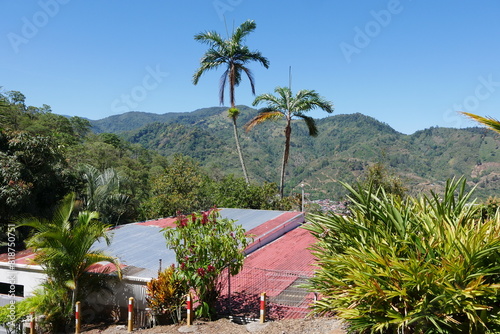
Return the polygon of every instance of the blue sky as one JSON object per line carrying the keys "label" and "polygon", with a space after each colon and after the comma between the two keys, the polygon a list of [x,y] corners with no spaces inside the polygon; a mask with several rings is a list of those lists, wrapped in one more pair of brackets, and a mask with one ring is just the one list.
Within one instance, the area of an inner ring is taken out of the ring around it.
{"label": "blue sky", "polygon": [[[50,104],[54,113],[98,119],[132,110],[160,113],[187,111],[218,105],[218,84],[222,70],[206,73],[196,87],[192,83],[192,76],[206,47],[192,39],[195,34],[208,30],[216,30],[224,36],[248,18],[256,21],[258,29],[245,40],[249,48],[258,50],[270,60],[270,69],[265,69],[256,63],[250,65],[255,77],[257,94],[272,92],[276,86],[288,86],[288,71],[292,66],[292,90],[313,89],[335,105],[335,114],[363,113],[388,124],[398,131],[409,134],[432,126],[451,127],[464,127],[476,125],[455,112],[459,110],[500,118],[500,2],[494,0],[474,1],[441,1],[395,0],[371,1],[297,0],[281,1],[247,0],[141,0],[42,0],[36,1],[0,0],[2,19],[0,26],[0,85],[5,90],[18,90],[25,94],[29,105]],[[253,98],[247,80],[236,89],[236,103],[251,105]],[[328,115],[316,110],[309,115],[318,118]]]}

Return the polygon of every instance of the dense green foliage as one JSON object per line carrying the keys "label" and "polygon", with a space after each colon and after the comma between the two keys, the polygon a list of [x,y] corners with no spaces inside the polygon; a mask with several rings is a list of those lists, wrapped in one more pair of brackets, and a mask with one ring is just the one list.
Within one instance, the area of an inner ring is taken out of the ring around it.
{"label": "dense green foliage", "polygon": [[141,204],[141,219],[150,219],[175,215],[177,211],[185,212],[201,211],[208,207],[230,207],[260,209],[291,209],[294,201],[290,198],[280,199],[277,195],[278,190],[275,184],[264,183],[260,185],[254,184],[247,184],[243,178],[236,178],[232,175],[223,176],[219,179],[212,178],[201,168],[197,162],[188,157],[176,154],[169,160],[164,169],[158,170],[152,179],[151,197]]}
{"label": "dense green foliage", "polygon": [[178,276],[188,287],[196,292],[199,305],[196,311],[198,316],[212,318],[216,315],[215,305],[220,294],[220,276],[226,268],[230,275],[235,275],[241,270],[245,256],[244,251],[250,241],[241,225],[234,224],[234,220],[222,219],[216,208],[199,214],[183,215],[177,215],[176,228],[167,228],[163,230],[166,240],[167,247],[175,251],[176,261],[179,265]]}
{"label": "dense green foliage", "polygon": [[36,306],[29,300],[25,299],[17,302],[12,301],[4,306],[0,307],[0,324],[7,332],[7,334],[22,334],[24,329],[24,323],[29,319],[31,312],[34,312]]}
{"label": "dense green foliage", "polygon": [[402,198],[406,196],[408,190],[403,183],[399,177],[391,174],[386,165],[380,162],[377,162],[366,169],[365,175],[361,176],[361,179],[358,185],[362,188],[368,189],[370,188],[375,189],[379,189],[383,190],[387,194],[391,194]]}
{"label": "dense green foliage", "polygon": [[0,222],[4,227],[7,222],[11,222],[17,215],[27,214],[45,217],[50,216],[50,210],[71,188],[74,181],[71,175],[67,164],[62,153],[58,148],[52,138],[33,135],[25,132],[14,132],[8,133],[0,131]]}
{"label": "dense green foliage", "polygon": [[333,312],[350,322],[350,330],[360,333],[498,333],[500,326],[499,312],[500,306],[500,211],[487,220],[477,219],[478,207],[469,201],[471,194],[465,191],[465,180],[448,181],[443,194],[433,193],[429,196],[402,198],[386,194],[382,189],[373,192],[365,189],[354,189],[348,186],[352,203],[350,215],[311,215],[312,224],[306,227],[318,240],[313,249],[319,261],[319,268],[310,283],[310,288],[324,297],[313,305],[314,312],[321,314]]}
{"label": "dense green foliage", "polygon": [[[204,210],[212,206],[269,209],[290,208],[292,204],[288,199],[282,201],[275,197],[278,191],[274,184],[265,182],[248,184],[231,174],[240,171],[232,148],[225,144],[226,138],[212,137],[210,142],[197,128],[184,125],[207,114],[217,115],[206,110],[176,114],[175,122],[169,129],[156,132],[160,123],[148,124],[135,145],[117,134],[104,132],[97,134],[90,133],[90,121],[77,117],[68,117],[52,114],[49,106],[38,108],[24,105],[25,97],[19,92],[0,93],[0,164],[0,222],[3,227],[20,215],[26,215],[49,219],[57,202],[70,192],[75,192],[83,209],[99,212],[101,221],[113,225],[162,216],[174,215],[177,210],[188,212]],[[163,136],[155,146],[171,148],[180,153],[193,153],[205,146],[205,154],[216,154],[222,150],[236,162],[234,170],[213,164],[201,167],[197,162],[204,158],[202,154],[193,156],[197,161],[175,153],[166,158],[151,149],[142,134],[147,132],[150,140],[158,136]],[[228,118],[222,115],[220,125],[226,124]],[[24,228],[20,230],[22,240],[28,231]],[[133,113],[138,124],[142,124],[137,113]],[[150,117],[146,120],[157,120],[157,117]],[[212,124],[206,129],[211,132]],[[249,108],[242,108],[243,113]],[[120,128],[118,120],[115,125]]]}

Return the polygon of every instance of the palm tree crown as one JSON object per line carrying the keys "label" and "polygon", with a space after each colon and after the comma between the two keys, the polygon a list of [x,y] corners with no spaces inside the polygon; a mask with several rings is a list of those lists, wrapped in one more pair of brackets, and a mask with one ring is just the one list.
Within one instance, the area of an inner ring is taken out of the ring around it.
{"label": "palm tree crown", "polygon": [[275,90],[276,96],[268,93],[257,96],[253,103],[254,106],[262,102],[266,102],[268,106],[259,110],[259,114],[250,121],[245,127],[247,131],[251,130],[254,126],[269,120],[285,119],[286,123],[285,130],[285,146],[282,164],[280,188],[280,194],[283,195],[285,168],[288,161],[291,133],[291,122],[293,118],[298,118],[303,120],[307,124],[310,136],[317,136],[318,132],[314,118],[305,115],[308,111],[319,108],[329,113],[333,112],[334,108],[332,103],[323,99],[318,93],[313,90],[300,90],[294,97],[290,88],[286,87],[277,87]]}
{"label": "palm tree crown", "polygon": [[211,31],[195,35],[194,39],[210,46],[210,48],[202,57],[200,61],[200,66],[193,76],[193,84],[197,84],[202,74],[209,70],[217,69],[221,66],[225,68],[220,80],[220,89],[219,96],[221,105],[224,105],[224,93],[227,82],[229,81],[229,90],[231,107],[235,107],[235,103],[234,88],[240,84],[243,71],[246,74],[250,82],[252,93],[255,94],[255,82],[252,73],[246,64],[252,61],[256,61],[263,65],[266,69],[270,66],[267,58],[263,57],[259,51],[250,51],[248,47],[242,44],[246,36],[256,29],[256,23],[251,20],[247,20],[238,27],[229,39],[223,39],[219,33]]}

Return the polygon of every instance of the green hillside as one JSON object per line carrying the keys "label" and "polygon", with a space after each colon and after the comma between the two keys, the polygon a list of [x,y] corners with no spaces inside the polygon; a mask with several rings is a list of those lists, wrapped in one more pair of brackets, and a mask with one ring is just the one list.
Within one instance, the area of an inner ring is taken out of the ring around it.
{"label": "green hillside", "polygon": [[[482,128],[455,129],[447,128],[431,128],[408,135],[397,132],[389,126],[373,118],[359,114],[337,115],[317,120],[319,134],[316,138],[308,137],[306,126],[298,122],[293,124],[290,161],[287,170],[285,193],[298,192],[302,182],[311,199],[327,198],[340,200],[345,193],[338,181],[352,182],[359,179],[369,165],[378,162],[384,163],[391,172],[401,177],[412,192],[441,188],[447,178],[466,175],[470,186],[478,185],[476,195],[481,198],[497,195],[500,188],[500,137],[493,132]],[[135,112],[112,116],[92,123],[95,131],[118,133],[129,141],[157,151],[165,156],[181,153],[197,159],[214,174],[226,175],[231,173],[242,176],[235,148],[231,123],[224,107],[203,108],[189,113],[174,113],[161,115]],[[237,123],[240,127],[241,143],[250,178],[255,181],[277,182],[284,143],[283,124],[278,122],[260,125],[246,134],[242,126],[256,114],[256,110],[245,106],[239,106],[241,113]]]}

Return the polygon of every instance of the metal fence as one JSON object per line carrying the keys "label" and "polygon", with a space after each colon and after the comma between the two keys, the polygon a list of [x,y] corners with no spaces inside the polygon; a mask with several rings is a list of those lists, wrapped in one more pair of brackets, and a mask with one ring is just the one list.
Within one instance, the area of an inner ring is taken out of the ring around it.
{"label": "metal fence", "polygon": [[221,287],[222,298],[219,307],[219,312],[228,315],[253,319],[258,319],[259,315],[259,300],[261,293],[265,292],[267,296],[267,318],[274,320],[281,319],[302,318],[306,317],[310,312],[309,305],[316,299],[316,295],[308,290],[303,286],[312,275],[312,272],[307,272],[263,269],[259,268],[246,267],[236,276],[230,277],[226,274],[222,276]]}

